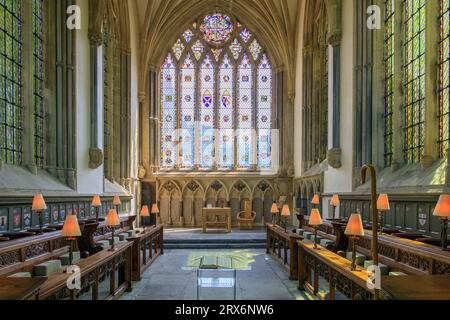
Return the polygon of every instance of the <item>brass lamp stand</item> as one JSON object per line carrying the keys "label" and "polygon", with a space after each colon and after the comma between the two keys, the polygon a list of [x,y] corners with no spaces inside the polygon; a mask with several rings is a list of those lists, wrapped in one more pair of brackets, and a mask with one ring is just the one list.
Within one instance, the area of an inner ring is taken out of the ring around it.
{"label": "brass lamp stand", "polygon": [[439,198],[438,202],[434,210],[433,215],[441,220],[441,244],[442,250],[448,250],[447,248],[448,234],[447,230],[448,226],[448,219],[450,216],[450,195],[441,195]]}

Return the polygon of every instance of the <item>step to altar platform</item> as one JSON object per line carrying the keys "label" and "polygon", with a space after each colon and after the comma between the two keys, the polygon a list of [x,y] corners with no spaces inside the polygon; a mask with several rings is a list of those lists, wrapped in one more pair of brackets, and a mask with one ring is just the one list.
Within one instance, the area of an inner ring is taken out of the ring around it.
{"label": "step to altar platform", "polygon": [[266,249],[266,232],[264,228],[260,228],[251,230],[245,230],[233,229],[231,233],[227,233],[221,229],[210,229],[204,234],[200,228],[166,228],[164,231],[164,248],[167,249]]}

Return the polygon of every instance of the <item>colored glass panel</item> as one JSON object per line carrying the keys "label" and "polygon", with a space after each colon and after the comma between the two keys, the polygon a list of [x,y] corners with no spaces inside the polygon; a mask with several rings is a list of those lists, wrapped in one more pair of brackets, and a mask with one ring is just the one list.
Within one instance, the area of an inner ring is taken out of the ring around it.
{"label": "colored glass panel", "polygon": [[230,46],[230,49],[233,55],[234,59],[239,59],[240,55],[240,54],[242,51],[242,46],[238,40],[237,37]]}
{"label": "colored glass panel", "polygon": [[180,142],[180,168],[185,169],[193,169],[195,162],[195,156],[194,151],[195,143],[194,139],[195,123],[196,90],[196,69],[192,58],[190,54],[188,54],[180,70],[180,77],[181,81],[180,88],[180,115],[181,119]]}
{"label": "colored glass panel", "polygon": [[405,105],[404,109],[405,119],[405,158],[408,163],[416,163],[422,159],[424,151],[425,97],[425,79],[426,23],[426,0],[405,0],[405,60],[404,70],[405,90]]}
{"label": "colored glass panel", "polygon": [[44,90],[44,19],[44,7],[43,9],[44,1],[42,0],[33,0],[32,6],[33,8],[33,46],[34,52],[33,54],[34,86],[34,148],[35,162],[38,167],[42,167],[44,164]]}
{"label": "colored glass panel", "polygon": [[201,145],[200,166],[203,168],[209,169],[213,167],[215,162],[215,133],[214,129],[215,115],[215,70],[209,55],[207,55],[204,60],[201,66],[200,75],[201,84],[200,87],[201,98],[200,119]]}
{"label": "colored glass panel", "polygon": [[177,152],[176,148],[177,134],[176,130],[177,126],[177,120],[176,99],[177,95],[176,82],[176,66],[171,55],[169,55],[161,69],[161,102],[162,108],[161,131],[161,168],[166,169],[173,169],[177,164]]}
{"label": "colored glass panel", "polygon": [[254,39],[251,44],[249,48],[250,52],[251,52],[253,57],[255,61],[258,59],[261,52],[262,48],[259,43],[256,39]]}
{"label": "colored glass panel", "polygon": [[229,40],[234,29],[234,27],[230,17],[222,14],[217,13],[215,14],[206,16],[203,21],[202,25],[200,26],[200,30],[203,34],[205,40],[211,43],[216,44],[220,44],[225,42]]}
{"label": "colored glass panel", "polygon": [[192,50],[197,61],[201,59],[203,53],[205,48],[204,47],[200,40],[196,40],[198,41],[193,45]]}
{"label": "colored glass panel", "polygon": [[0,156],[6,164],[20,164],[22,160],[22,131],[23,133],[22,118],[23,107],[22,100],[22,45],[22,0],[4,0],[0,2]]}
{"label": "colored glass panel", "polygon": [[269,61],[266,55],[264,55],[258,67],[257,84],[257,136],[258,139],[257,144],[258,166],[262,169],[267,169],[271,168],[271,145],[272,113],[272,69]]}
{"label": "colored glass panel", "polygon": [[218,134],[219,138],[218,147],[218,167],[221,169],[232,169],[234,166],[234,72],[233,65],[226,54],[220,67],[219,80],[219,89],[220,95],[219,108],[219,130]]}
{"label": "colored glass panel", "polygon": [[440,29],[440,104],[439,114],[440,130],[439,138],[440,146],[440,153],[441,157],[446,157],[448,152],[450,136],[449,120],[450,114],[450,103],[449,99],[450,91],[450,0],[441,0]]}
{"label": "colored glass panel", "polygon": [[179,60],[181,57],[185,48],[184,44],[182,42],[179,38],[172,48],[174,54],[177,60]]}
{"label": "colored glass panel", "polygon": [[393,152],[393,118],[394,94],[394,87],[395,47],[394,49],[395,41],[394,25],[395,11],[395,0],[385,0],[385,23],[386,27],[384,43],[384,55],[385,77],[385,99],[384,122],[384,152],[385,166],[388,167],[392,164]]}
{"label": "colored glass panel", "polygon": [[238,108],[237,115],[238,119],[237,124],[238,129],[236,134],[238,146],[237,147],[237,167],[243,169],[250,169],[253,164],[253,149],[252,147],[254,143],[253,120],[254,111],[253,106],[253,71],[251,62],[247,54],[245,54],[242,61],[238,68],[238,91],[237,95],[238,101]]}

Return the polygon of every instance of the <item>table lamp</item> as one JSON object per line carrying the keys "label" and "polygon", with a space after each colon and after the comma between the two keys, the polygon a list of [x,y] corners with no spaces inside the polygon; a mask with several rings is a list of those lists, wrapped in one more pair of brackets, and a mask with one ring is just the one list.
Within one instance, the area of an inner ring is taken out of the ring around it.
{"label": "table lamp", "polygon": [[448,240],[447,232],[448,220],[450,216],[450,195],[441,195],[439,198],[438,202],[434,210],[433,215],[441,220],[441,245],[443,250],[446,250],[446,244]]}
{"label": "table lamp", "polygon": [[61,235],[66,238],[69,243],[69,266],[71,266],[73,261],[73,243],[76,239],[76,237],[80,237],[81,233],[78,221],[77,216],[73,214],[69,214],[71,215],[67,215],[63,228],[61,232]]}
{"label": "table lamp", "polygon": [[363,237],[365,233],[364,232],[361,216],[359,213],[355,213],[350,216],[346,229],[344,233],[349,237],[352,243],[352,260],[351,271],[356,271],[357,267],[356,266],[356,241],[357,243],[359,237]]}
{"label": "table lamp", "polygon": [[96,222],[100,221],[99,220],[99,209],[101,206],[102,205],[100,196],[98,195],[94,195],[92,199],[92,201],[91,206],[95,208],[96,218]]}
{"label": "table lamp", "polygon": [[43,234],[43,212],[48,209],[47,208],[45,201],[42,194],[38,193],[34,196],[32,203],[32,211],[38,213],[39,219],[39,234]]}
{"label": "table lamp", "polygon": [[318,194],[315,194],[313,197],[312,201],[311,202],[313,205],[318,206],[320,203],[320,198]]}
{"label": "table lamp", "polygon": [[337,194],[333,195],[333,196],[330,202],[330,203],[333,208],[333,219],[336,219],[336,215],[335,217],[336,212],[336,208],[340,205],[340,200],[338,195]]}
{"label": "table lamp", "polygon": [[158,217],[160,211],[159,210],[158,206],[156,203],[152,205],[151,214],[156,216],[155,217],[156,224],[160,224],[161,223],[160,219],[159,215]]}
{"label": "table lamp", "polygon": [[147,205],[144,205],[141,210],[140,214],[142,221],[141,219],[141,223],[144,227],[144,234],[146,231],[146,227],[144,223],[144,218],[146,218],[150,216],[149,209]]}
{"label": "table lamp", "polygon": [[385,216],[385,213],[390,210],[390,208],[389,199],[387,194],[380,194],[380,195],[377,201],[377,209],[379,213],[380,219],[379,218],[380,222],[379,234],[382,234],[383,232],[384,226],[385,224],[384,220]]}
{"label": "table lamp", "polygon": [[311,212],[309,221],[309,225],[313,228],[314,228],[315,232],[314,245],[314,249],[317,249],[317,232],[319,228],[323,223],[319,210],[317,208],[313,208]]}
{"label": "table lamp", "polygon": [[277,204],[274,202],[272,205],[271,209],[272,219],[272,225],[275,226],[276,216],[278,215],[279,211]]}
{"label": "table lamp", "polygon": [[285,232],[287,232],[287,220],[291,215],[291,213],[288,205],[284,205],[282,209],[281,215],[283,218]]}
{"label": "table lamp", "polygon": [[113,204],[115,207],[117,214],[119,211],[119,207],[121,203],[120,197],[117,195],[115,196],[114,196],[113,200]]}
{"label": "table lamp", "polygon": [[119,226],[120,226],[120,220],[116,210],[111,208],[106,219],[106,226],[112,228],[112,243],[111,247],[109,251],[115,251],[115,243],[114,239],[115,233],[115,228]]}

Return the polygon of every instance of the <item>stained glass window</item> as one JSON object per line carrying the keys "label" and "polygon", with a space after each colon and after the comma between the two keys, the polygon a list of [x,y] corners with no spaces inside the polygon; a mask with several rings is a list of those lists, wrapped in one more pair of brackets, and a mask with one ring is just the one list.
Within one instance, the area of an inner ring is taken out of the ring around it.
{"label": "stained glass window", "polygon": [[33,5],[33,46],[34,52],[33,56],[34,66],[34,144],[35,162],[38,167],[42,167],[44,159],[44,98],[43,96],[44,90],[44,35],[43,31],[44,21],[43,14],[44,16],[43,0],[33,0],[32,7]]}
{"label": "stained glass window", "polygon": [[405,0],[405,56],[404,75],[405,85],[405,106],[404,110],[405,118],[405,156],[408,163],[414,163],[419,161],[423,158],[425,107],[425,59],[426,41],[425,37],[426,25],[426,0]]}
{"label": "stained glass window", "polygon": [[449,124],[450,110],[450,103],[449,99],[450,89],[450,18],[450,0],[441,0],[440,31],[440,88],[440,109],[439,114],[440,126],[440,153],[441,157],[447,156],[447,149],[449,148],[450,132]]}
{"label": "stained glass window", "polygon": [[272,69],[269,61],[266,55],[264,55],[258,67],[257,86],[257,95],[258,99],[257,104],[257,126],[258,132],[257,152],[260,168],[265,169],[271,168],[271,139],[272,117]]}
{"label": "stained glass window", "polygon": [[253,154],[252,150],[253,140],[253,101],[253,70],[251,62],[247,54],[245,53],[242,61],[238,68],[238,90],[237,99],[238,97],[237,111],[238,119],[237,124],[238,128],[237,133],[238,148],[237,157],[238,168],[249,169],[253,162]]}
{"label": "stained glass window", "polygon": [[204,39],[209,42],[215,44],[220,44],[229,40],[234,29],[234,26],[232,22],[230,17],[225,15],[216,13],[217,14],[210,15],[205,17],[201,26],[200,29],[204,36]]}
{"label": "stained glass window", "polygon": [[[194,164],[194,140],[195,120],[196,92],[196,72],[192,57],[188,54],[180,70],[181,81],[180,92],[181,129],[180,136],[181,160],[180,167],[184,169],[193,168]],[[175,104],[174,107],[169,116],[172,122],[172,116],[176,114]],[[176,129],[176,122],[172,124]]]}
{"label": "stained glass window", "polygon": [[219,120],[218,165],[219,169],[232,169],[234,165],[234,93],[234,71],[233,66],[228,56],[226,54],[220,67],[219,82],[219,90],[220,94],[219,109]]}
{"label": "stained glass window", "polygon": [[0,2],[0,147],[1,157],[5,163],[12,164],[20,164],[22,159],[22,134],[23,130],[22,121],[22,19],[22,0],[4,0]]}
{"label": "stained glass window", "polygon": [[272,68],[267,54],[250,31],[229,17],[217,14],[205,18],[201,24],[193,24],[191,29],[185,31],[169,49],[169,52],[161,68],[161,170],[167,170],[250,170],[271,168],[272,164],[271,142],[273,90]]}
{"label": "stained glass window", "polygon": [[210,58],[207,54],[201,66],[200,74],[201,86],[200,84],[201,102],[200,115],[201,149],[200,160],[201,168],[212,168],[214,164],[215,150],[215,134],[214,130],[215,126],[214,122],[215,120],[215,93],[214,95],[215,87],[215,74],[214,67]]}
{"label": "stained glass window", "polygon": [[177,95],[176,84],[176,66],[171,55],[169,55],[166,60],[161,70],[161,102],[162,106],[161,133],[161,167],[169,169],[175,168],[177,164],[176,134],[177,124],[177,120],[176,99]]}
{"label": "stained glass window", "polygon": [[393,124],[392,119],[393,115],[394,95],[394,63],[395,51],[394,47],[395,43],[394,25],[395,11],[395,0],[385,0],[385,23],[386,27],[385,36],[384,54],[385,74],[385,100],[384,123],[384,135],[385,149],[384,153],[385,165],[387,167],[391,166],[393,154]]}

